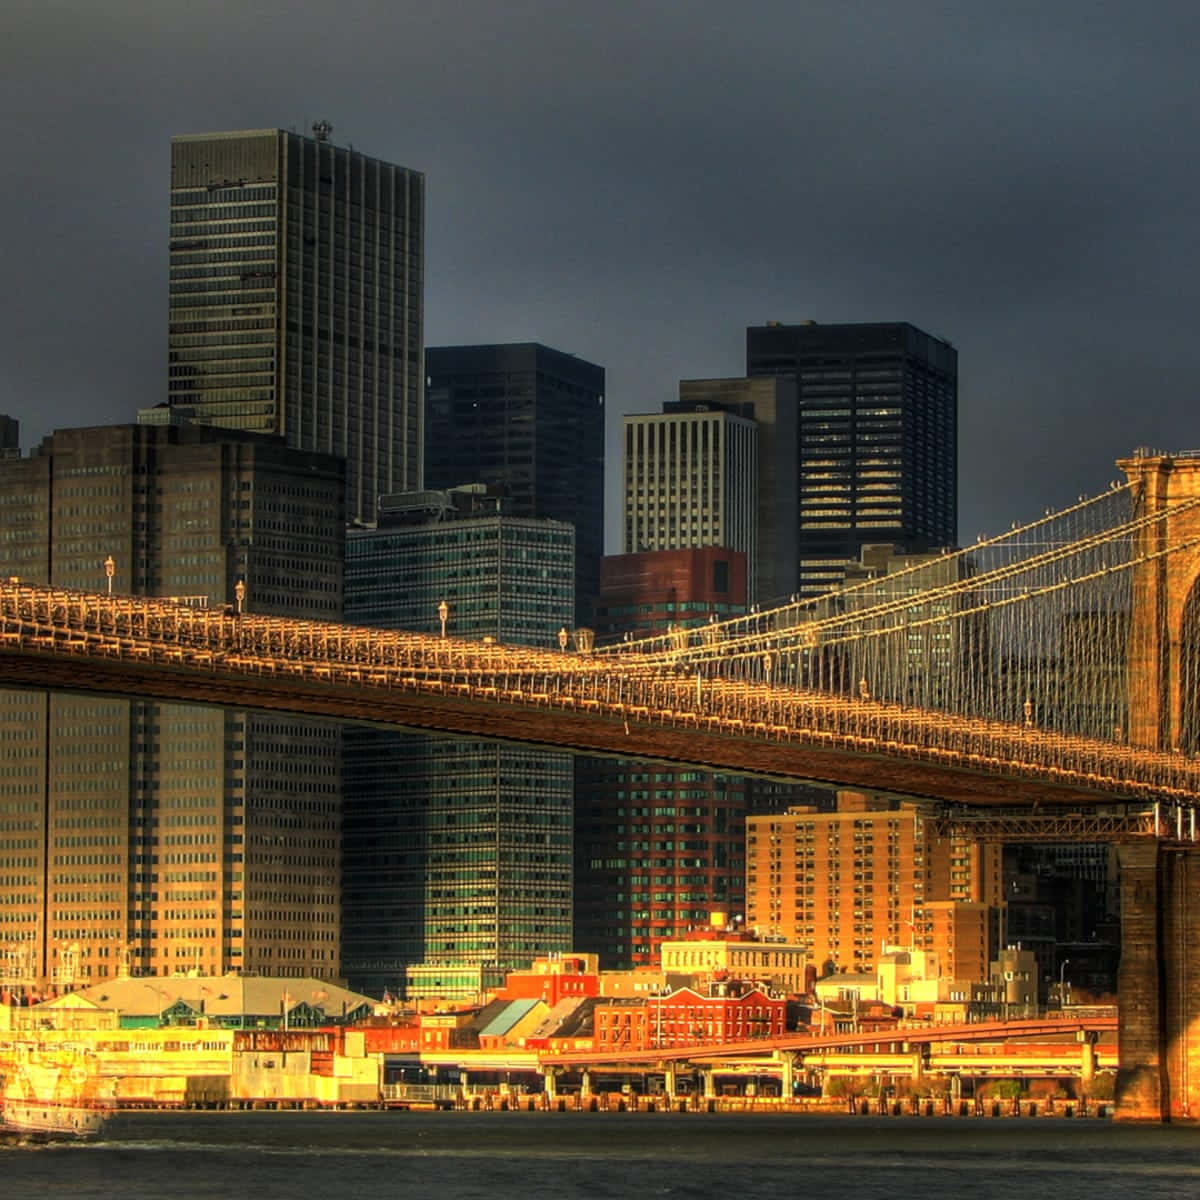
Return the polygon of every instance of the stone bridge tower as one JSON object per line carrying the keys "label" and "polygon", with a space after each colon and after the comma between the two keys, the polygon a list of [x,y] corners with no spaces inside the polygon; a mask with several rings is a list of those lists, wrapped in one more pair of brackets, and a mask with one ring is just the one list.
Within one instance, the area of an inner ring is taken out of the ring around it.
{"label": "stone bridge tower", "polygon": [[[1200,504],[1156,522],[1143,536],[1141,550],[1152,555],[1168,545],[1192,544],[1191,548],[1149,560],[1134,572],[1129,661],[1130,743],[1150,749],[1200,751],[1198,711],[1200,641]],[[1138,502],[1146,514],[1168,513],[1182,502],[1200,500],[1200,452],[1176,456],[1142,452],[1117,464],[1139,488]]]}
{"label": "stone bridge tower", "polygon": [[[1117,1117],[1135,1120],[1197,1120],[1200,1116],[1200,852],[1192,847],[1141,841],[1118,846],[1121,875],[1122,949],[1118,987],[1121,1017]],[[1151,749],[1200,754],[1200,504],[1187,505],[1200,499],[1200,452],[1175,456],[1142,450],[1117,464],[1137,487],[1137,501],[1143,512],[1169,514],[1142,535],[1141,552],[1151,556],[1134,570],[1128,665],[1130,744]],[[1160,553],[1168,546],[1184,547],[1169,554]]]}

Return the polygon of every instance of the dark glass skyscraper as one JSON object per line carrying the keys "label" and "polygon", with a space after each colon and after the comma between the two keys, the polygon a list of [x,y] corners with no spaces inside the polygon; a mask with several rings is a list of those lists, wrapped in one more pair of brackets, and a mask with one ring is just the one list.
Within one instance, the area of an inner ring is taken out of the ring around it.
{"label": "dark glass skyscraper", "polygon": [[504,495],[502,510],[507,516],[565,521],[576,527],[576,624],[590,624],[599,587],[604,515],[604,368],[536,343],[430,348],[426,352],[426,487],[445,488],[480,481]]}
{"label": "dark glass skyscraper", "polygon": [[796,440],[798,590],[809,595],[824,592],[841,581],[844,566],[857,558],[864,543],[892,543],[914,552],[957,542],[957,353],[953,346],[906,323],[822,325],[810,322],[796,325],[773,323],[747,329],[747,376],[779,375],[795,378],[799,419]]}
{"label": "dark glass skyscraper", "polygon": [[335,453],[347,461],[347,513],[351,520],[374,521],[377,496],[421,486],[424,179],[421,174],[330,143],[327,126],[318,126],[316,139],[274,129],[174,137],[172,141],[170,226],[169,405],[194,422],[283,435],[292,447]]}

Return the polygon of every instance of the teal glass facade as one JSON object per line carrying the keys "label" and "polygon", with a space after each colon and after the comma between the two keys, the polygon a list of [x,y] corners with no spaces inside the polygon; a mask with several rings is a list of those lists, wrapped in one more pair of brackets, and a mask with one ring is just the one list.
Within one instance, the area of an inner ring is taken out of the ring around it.
{"label": "teal glass facade", "polygon": [[[367,994],[405,994],[408,966],[516,968],[547,952],[571,949],[573,761],[570,755],[473,740],[406,735],[352,728],[346,734],[343,900],[343,975]],[[554,647],[560,629],[571,624],[574,602],[574,534],[567,524],[490,515],[452,518],[347,534],[346,609],[348,621],[440,635],[439,603],[448,604],[447,636]]]}

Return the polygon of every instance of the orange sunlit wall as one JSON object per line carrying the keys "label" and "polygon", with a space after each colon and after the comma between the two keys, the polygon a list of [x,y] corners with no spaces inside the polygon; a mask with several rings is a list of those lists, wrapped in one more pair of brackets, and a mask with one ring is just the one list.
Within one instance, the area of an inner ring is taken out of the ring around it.
{"label": "orange sunlit wall", "polygon": [[[777,935],[807,947],[818,972],[872,969],[883,944],[936,950],[943,975],[958,978],[985,978],[987,960],[979,955],[981,929],[983,955],[987,955],[987,905],[977,899],[995,894],[995,883],[988,877],[995,854],[981,855],[951,839],[934,839],[914,805],[845,790],[838,795],[838,812],[822,813],[810,808],[791,808],[786,814],[747,818],[747,924],[763,935]],[[942,902],[965,903],[962,915]]]}

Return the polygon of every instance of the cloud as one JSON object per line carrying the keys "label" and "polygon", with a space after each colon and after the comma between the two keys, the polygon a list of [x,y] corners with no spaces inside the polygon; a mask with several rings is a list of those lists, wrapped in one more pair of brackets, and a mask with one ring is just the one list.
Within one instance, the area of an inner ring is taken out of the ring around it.
{"label": "cloud", "polygon": [[657,407],[683,378],[741,373],[745,326],[768,319],[910,320],[954,341],[961,353],[961,533],[965,540],[1109,481],[1113,457],[1142,442],[1182,449],[1200,442],[1188,385],[1200,364],[1190,316],[1196,310],[1197,110],[1191,49],[1200,30],[1195,5],[1167,2],[1138,10],[1124,2],[1029,4],[642,3],[456,2],[422,6],[349,0],[339,5],[38,2],[16,6],[13,65],[0,82],[10,133],[0,164],[0,211],[7,234],[0,406],[23,419],[26,443],[55,426],[127,419],[164,395],[167,153],[172,133],[334,122],[336,139],[427,173],[427,343],[539,339],[607,366],[610,416]]}

